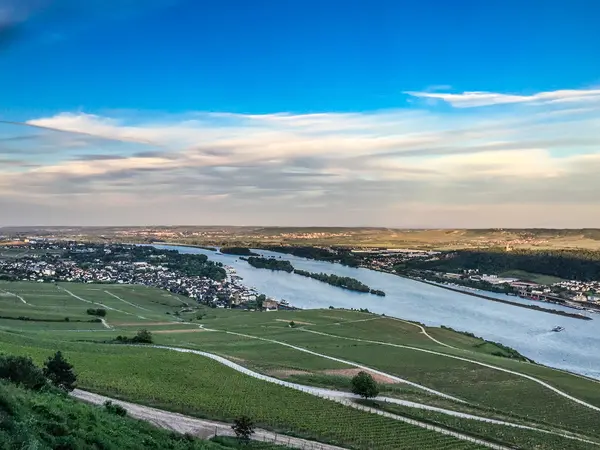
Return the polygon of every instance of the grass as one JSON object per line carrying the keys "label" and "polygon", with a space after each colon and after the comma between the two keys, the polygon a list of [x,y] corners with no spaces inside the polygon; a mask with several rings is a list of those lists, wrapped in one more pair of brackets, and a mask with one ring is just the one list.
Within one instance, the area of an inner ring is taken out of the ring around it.
{"label": "grass", "polygon": [[545,285],[549,285],[565,281],[564,279],[552,276],[541,274],[534,273],[518,270],[509,270],[511,271],[506,271],[499,274],[500,277],[514,278],[518,278],[522,280],[526,280],[534,282],[540,284]]}

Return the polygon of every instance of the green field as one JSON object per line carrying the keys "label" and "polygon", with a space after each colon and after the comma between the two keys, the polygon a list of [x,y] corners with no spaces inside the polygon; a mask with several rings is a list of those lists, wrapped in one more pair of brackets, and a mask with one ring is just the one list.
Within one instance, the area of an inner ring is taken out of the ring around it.
{"label": "green field", "polygon": [[552,276],[534,273],[518,270],[511,270],[500,273],[499,276],[503,277],[512,278],[518,278],[518,279],[531,281],[540,284],[545,285],[549,285],[565,281],[564,279]]}
{"label": "green field", "polygon": [[[153,288],[120,285],[13,283],[0,283],[0,291],[18,295],[3,295],[0,299],[4,319],[0,319],[0,352],[30,355],[38,362],[60,349],[76,367],[81,388],[110,396],[201,417],[230,421],[240,414],[248,414],[263,428],[357,449],[396,449],[401,441],[403,448],[478,448],[470,443],[390,418],[372,414],[326,399],[250,377],[213,360],[198,355],[146,347],[132,347],[109,343],[119,335],[133,336],[141,327],[152,331],[155,344],[201,350],[215,354],[266,375],[306,385],[349,391],[351,377],[361,365],[461,399],[462,403],[383,377],[380,381],[382,395],[452,410],[542,428],[552,433],[521,430],[398,405],[385,406],[389,412],[510,446],[523,441],[528,449],[589,448],[590,444],[560,437],[555,433],[572,433],[600,443],[599,412],[565,398],[531,380],[477,364],[479,362],[533,376],[577,398],[600,407],[600,383],[542,366],[494,355],[500,350],[495,345],[445,329],[426,328],[427,336],[416,324],[355,311],[325,310],[258,312],[212,309],[190,304],[190,300]],[[105,323],[89,323],[88,307],[107,307]],[[43,321],[68,316],[71,321]],[[17,320],[26,314],[31,320]],[[288,326],[293,320],[297,328]]]}

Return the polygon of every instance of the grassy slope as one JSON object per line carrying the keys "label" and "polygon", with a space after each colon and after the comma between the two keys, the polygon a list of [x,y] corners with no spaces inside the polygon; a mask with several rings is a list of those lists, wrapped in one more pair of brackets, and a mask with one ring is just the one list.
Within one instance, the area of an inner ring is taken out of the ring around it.
{"label": "grassy slope", "polygon": [[34,393],[0,381],[0,449],[34,448],[42,450],[55,448],[70,449],[136,450],[141,448],[161,450],[165,449],[182,450],[216,450],[226,448],[218,444],[205,441],[185,439],[181,436],[155,428],[149,424],[125,417],[120,417],[109,413],[103,409],[90,406],[55,393]]}

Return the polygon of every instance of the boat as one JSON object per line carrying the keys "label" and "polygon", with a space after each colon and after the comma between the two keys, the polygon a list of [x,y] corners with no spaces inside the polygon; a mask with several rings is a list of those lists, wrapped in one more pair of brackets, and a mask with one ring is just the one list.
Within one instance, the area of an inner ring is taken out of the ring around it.
{"label": "boat", "polygon": [[554,327],[551,331],[556,332],[560,332],[564,330],[564,327],[560,326],[558,326]]}

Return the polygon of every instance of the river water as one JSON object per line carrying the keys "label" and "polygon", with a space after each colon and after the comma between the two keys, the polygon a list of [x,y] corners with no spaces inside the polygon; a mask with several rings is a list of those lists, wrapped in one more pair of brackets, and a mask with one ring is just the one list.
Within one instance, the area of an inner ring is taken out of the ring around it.
{"label": "river water", "polygon": [[[471,332],[486,339],[502,343],[516,349],[524,355],[540,363],[600,379],[600,314],[588,314],[595,320],[585,321],[503,304],[451,291],[393,275],[362,268],[351,268],[338,264],[312,260],[260,250],[254,250],[266,257],[274,257],[289,260],[295,268],[315,272],[321,272],[355,278],[373,288],[385,291],[385,297],[344,290],[312,279],[284,272],[253,268],[246,262],[233,255],[226,255],[198,248],[163,245],[156,248],[178,250],[183,253],[205,254],[212,260],[234,267],[246,286],[253,287],[268,296],[289,301],[292,305],[302,308],[367,308],[372,312],[421,322],[430,326],[444,325],[459,330]],[[498,293],[498,297],[573,312],[577,310],[559,306],[505,296]],[[566,329],[561,332],[551,332],[552,328],[559,325]]]}

